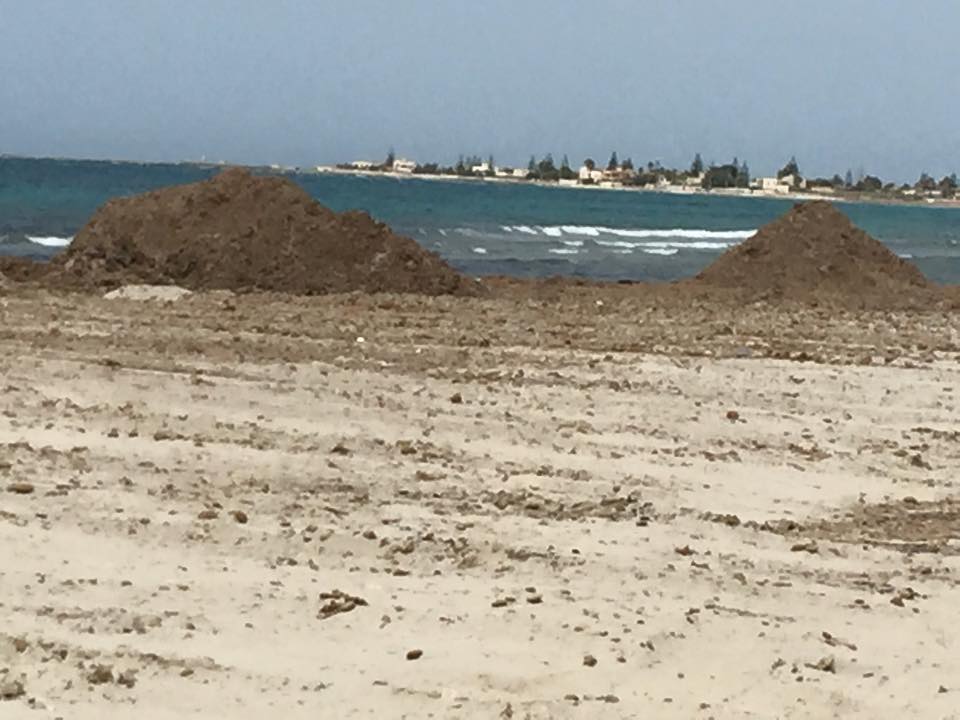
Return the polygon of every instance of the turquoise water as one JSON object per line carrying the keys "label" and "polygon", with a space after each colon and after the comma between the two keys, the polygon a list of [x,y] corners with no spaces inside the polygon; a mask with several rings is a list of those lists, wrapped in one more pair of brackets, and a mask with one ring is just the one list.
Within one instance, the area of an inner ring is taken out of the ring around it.
{"label": "turquoise water", "polygon": [[[792,202],[783,200],[550,188],[527,185],[332,175],[299,174],[290,176],[319,201],[336,210],[360,208],[450,260],[452,264],[469,273],[538,276],[561,274],[607,279],[668,280],[695,274],[730,246],[788,210]],[[211,176],[217,169],[186,165],[148,165],[77,161],[0,158],[0,253],[47,258],[60,251],[99,206],[111,197],[129,195],[173,184],[191,182]],[[912,259],[932,280],[960,284],[960,209],[844,204],[842,208],[852,220],[901,255]]]}

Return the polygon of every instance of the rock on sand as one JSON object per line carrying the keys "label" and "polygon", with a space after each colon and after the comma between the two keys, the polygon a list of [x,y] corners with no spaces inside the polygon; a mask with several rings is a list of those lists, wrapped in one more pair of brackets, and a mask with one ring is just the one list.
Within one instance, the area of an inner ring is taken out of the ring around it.
{"label": "rock on sand", "polygon": [[172,302],[192,294],[190,290],[178,286],[166,285],[151,285],[135,284],[120,287],[105,294],[104,298],[109,300],[120,299],[139,301],[151,301]]}

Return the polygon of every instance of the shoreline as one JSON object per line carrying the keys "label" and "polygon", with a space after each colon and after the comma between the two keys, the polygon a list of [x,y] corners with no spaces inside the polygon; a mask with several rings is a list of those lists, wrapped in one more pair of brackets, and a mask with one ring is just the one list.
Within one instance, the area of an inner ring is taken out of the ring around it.
{"label": "shoreline", "polygon": [[[612,186],[569,184],[561,184],[554,182],[497,177],[456,176],[338,168],[333,166],[319,166],[314,169],[302,170],[278,170],[274,168],[263,168],[275,172],[296,175],[346,175],[366,177],[381,177],[404,181],[409,180],[422,180],[431,182],[468,183],[489,183],[507,185],[530,186],[564,190],[602,191],[607,192],[614,191],[686,196],[719,197],[804,202],[820,200],[845,204],[865,204],[901,207],[960,209],[960,198],[951,200],[938,199],[912,200],[892,198],[878,198],[862,194],[824,194],[809,192],[780,193],[737,188],[708,190],[701,188],[688,188],[684,186],[671,186],[664,188],[652,188],[636,186]],[[263,166],[250,166],[258,169]]]}

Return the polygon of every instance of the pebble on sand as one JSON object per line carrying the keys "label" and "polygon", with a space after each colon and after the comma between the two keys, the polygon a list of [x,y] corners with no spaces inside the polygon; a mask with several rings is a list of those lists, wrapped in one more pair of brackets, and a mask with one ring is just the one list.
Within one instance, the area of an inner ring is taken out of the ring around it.
{"label": "pebble on sand", "polygon": [[17,680],[13,680],[0,683],[0,700],[13,700],[25,695],[25,689],[23,683]]}

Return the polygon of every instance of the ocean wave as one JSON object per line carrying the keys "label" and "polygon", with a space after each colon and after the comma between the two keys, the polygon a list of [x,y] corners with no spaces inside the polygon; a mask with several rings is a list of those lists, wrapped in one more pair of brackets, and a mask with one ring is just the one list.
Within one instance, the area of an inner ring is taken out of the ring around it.
{"label": "ocean wave", "polygon": [[482,247],[475,247],[471,249],[473,250],[472,251],[477,254],[487,254],[487,249]]}
{"label": "ocean wave", "polygon": [[677,254],[680,251],[676,248],[643,248],[642,252],[653,255],[670,256]]}
{"label": "ocean wave", "polygon": [[744,240],[753,236],[757,230],[716,230],[676,228],[662,229],[641,228],[637,229],[600,226],[570,225],[560,225],[558,226],[543,226],[541,229],[544,234],[553,237],[559,237],[564,234],[597,237],[601,235],[613,235],[619,237],[635,239],[654,238],[669,238],[699,240]]}
{"label": "ocean wave", "polygon": [[562,244],[569,247],[582,247],[585,241],[579,240],[562,240]]}
{"label": "ocean wave", "polygon": [[734,243],[726,242],[711,242],[707,241],[687,242],[675,242],[655,241],[651,242],[640,243],[639,246],[645,248],[672,249],[689,249],[712,250],[720,250],[729,248]]}
{"label": "ocean wave", "polygon": [[596,240],[596,244],[601,246],[613,248],[635,248],[661,250],[678,250],[682,249],[703,250],[721,250],[730,247],[732,243],[726,242],[711,242],[705,241],[683,242],[656,241],[648,242],[632,242],[625,240]]}
{"label": "ocean wave", "polygon": [[563,225],[559,227],[563,233],[577,235],[583,235],[593,237],[600,236],[601,228],[590,226]]}
{"label": "ocean wave", "polygon": [[642,229],[638,230],[611,228],[607,231],[616,236],[632,238],[680,238],[697,240],[702,239],[733,240],[745,240],[756,234],[757,230],[725,230],[717,231],[697,229]]}
{"label": "ocean wave", "polygon": [[[585,237],[595,239],[600,244],[607,244],[600,237],[611,236],[628,240],[663,239],[668,240],[687,241],[682,246],[697,249],[726,248],[732,243],[750,238],[755,234],[757,230],[717,230],[670,228],[666,229],[644,228],[622,228],[603,226],[577,225],[500,225],[499,230],[505,234],[558,239],[566,237]],[[445,237],[451,233],[470,238],[488,237],[492,234],[488,231],[477,227],[466,226],[451,228],[438,228],[436,232]],[[571,240],[563,240],[564,244],[568,244],[572,247],[580,247],[571,243],[583,241]],[[717,243],[713,244],[698,245],[696,241]]]}
{"label": "ocean wave", "polygon": [[73,239],[73,238],[67,238],[52,236],[43,237],[27,236],[27,240],[32,243],[46,247],[66,247],[70,245]]}
{"label": "ocean wave", "polygon": [[636,243],[625,241],[611,241],[597,240],[596,244],[604,247],[617,248],[626,248],[631,249],[639,246],[642,243]]}
{"label": "ocean wave", "polygon": [[547,252],[558,255],[577,255],[580,251],[575,248],[550,248]]}
{"label": "ocean wave", "polygon": [[465,227],[454,228],[454,232],[462,236],[475,238],[480,237],[485,237],[487,234],[478,229]]}

